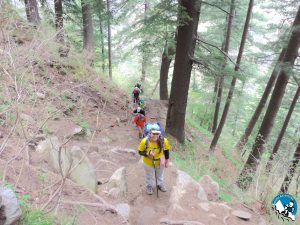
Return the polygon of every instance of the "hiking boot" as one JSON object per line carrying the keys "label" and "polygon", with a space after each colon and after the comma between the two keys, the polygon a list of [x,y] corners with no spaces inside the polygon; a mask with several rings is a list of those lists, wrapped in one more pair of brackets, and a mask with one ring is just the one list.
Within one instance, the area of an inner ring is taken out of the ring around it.
{"label": "hiking boot", "polygon": [[163,186],[165,185],[159,185],[157,186],[160,191],[165,192],[168,190]]}
{"label": "hiking boot", "polygon": [[146,186],[146,191],[148,195],[152,195],[153,193],[153,191],[152,186]]}

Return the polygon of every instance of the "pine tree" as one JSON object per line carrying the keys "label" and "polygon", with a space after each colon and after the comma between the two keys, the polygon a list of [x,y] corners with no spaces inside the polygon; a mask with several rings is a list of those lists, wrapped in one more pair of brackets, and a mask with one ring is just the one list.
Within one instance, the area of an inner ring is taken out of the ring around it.
{"label": "pine tree", "polygon": [[257,136],[256,137],[255,142],[250,153],[241,173],[238,178],[237,185],[242,189],[248,189],[253,180],[253,176],[256,171],[258,164],[264,149],[264,145],[267,140],[273,126],[274,121],[280,106],[290,75],[290,70],[294,64],[295,60],[297,56],[300,43],[300,29],[297,27],[300,26],[300,8],[299,6],[298,11],[293,24],[290,38],[287,45],[285,54],[283,59],[284,67],[280,72],[275,85],[268,107]]}

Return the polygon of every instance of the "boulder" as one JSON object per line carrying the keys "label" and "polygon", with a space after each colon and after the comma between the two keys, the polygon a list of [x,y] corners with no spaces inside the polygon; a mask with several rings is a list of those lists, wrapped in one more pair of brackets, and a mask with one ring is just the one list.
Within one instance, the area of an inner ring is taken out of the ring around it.
{"label": "boulder", "polygon": [[199,205],[201,208],[202,209],[207,212],[210,211],[211,207],[210,203],[208,202],[203,202],[199,203]]}
{"label": "boulder", "polygon": [[[204,191],[200,184],[198,183],[191,177],[186,173],[180,170],[177,170],[177,177],[176,184],[172,189],[170,199],[171,204],[177,204],[179,203],[181,198],[187,193],[187,190],[191,191],[189,190],[195,191],[194,196],[199,199],[197,200],[203,201],[207,201],[206,193]],[[192,195],[194,194],[192,193],[191,193]]]}
{"label": "boulder", "polygon": [[117,169],[112,176],[111,176],[107,185],[107,187],[109,190],[109,195],[113,198],[122,200],[126,198],[128,190],[127,184],[126,173],[126,168],[124,167],[120,167],[122,168]]}
{"label": "boulder", "polygon": [[[70,150],[63,148],[61,150],[61,166],[63,174],[69,176],[73,181],[90,189],[97,193],[97,183],[95,170],[93,165],[80,147],[74,145]],[[39,143],[35,151],[43,155],[42,160],[48,160],[56,172],[60,173],[59,158],[59,149],[61,144],[57,137],[53,136]]]}
{"label": "boulder", "polygon": [[245,211],[239,210],[235,210],[232,212],[232,216],[233,215],[243,220],[250,220],[252,216],[251,214]]}
{"label": "boulder", "polygon": [[210,176],[206,175],[204,176],[203,176],[199,182],[199,183],[203,188],[207,196],[207,199],[210,201],[217,201],[219,198],[219,184],[213,180]]}
{"label": "boulder", "polygon": [[118,213],[119,214],[123,216],[124,218],[128,220],[129,219],[130,211],[130,207],[129,205],[125,203],[121,203],[121,204],[116,205],[116,207],[115,207]]}
{"label": "boulder", "polygon": [[95,168],[81,148],[77,146],[73,146],[71,149],[69,157],[71,169],[70,178],[77,183],[86,187],[95,192],[97,192],[97,181],[96,177]]}
{"label": "boulder", "polygon": [[[3,213],[0,218],[0,221],[5,221],[4,224],[5,225],[9,225],[14,223],[20,219],[22,215],[22,211],[19,204],[15,194],[12,190],[7,188],[0,185],[1,209],[2,213]],[[3,210],[4,208],[4,212]],[[5,216],[5,220],[4,218]]]}

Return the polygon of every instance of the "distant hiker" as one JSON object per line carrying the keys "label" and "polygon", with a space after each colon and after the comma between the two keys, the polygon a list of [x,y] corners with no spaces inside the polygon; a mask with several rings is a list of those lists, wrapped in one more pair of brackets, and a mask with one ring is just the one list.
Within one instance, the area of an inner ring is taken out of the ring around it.
{"label": "distant hiker", "polygon": [[138,103],[139,107],[142,107],[140,108],[145,109],[145,103],[144,98],[140,98]]}
{"label": "distant hiker", "polygon": [[140,107],[136,107],[138,108],[134,110],[133,113],[135,115],[139,114],[143,114],[145,117],[145,110]]}
{"label": "distant hiker", "polygon": [[147,120],[145,114],[139,113],[137,113],[137,114],[132,122],[138,127],[139,137],[139,138],[143,138],[143,134],[144,126]]}
{"label": "distant hiker", "polygon": [[156,124],[145,124],[146,129],[149,125],[149,132],[146,137],[142,139],[139,145],[138,149],[139,153],[142,157],[144,164],[145,173],[146,179],[146,191],[149,195],[153,194],[153,175],[156,174],[157,184],[157,189],[163,192],[167,191],[164,184],[164,169],[168,167],[169,163],[169,153],[170,147],[169,143],[167,139],[163,137],[163,131],[161,127],[156,122]]}
{"label": "distant hiker", "polygon": [[139,96],[141,93],[142,92],[140,88],[140,84],[139,84],[135,85],[135,86],[132,93],[133,95],[133,103],[134,103],[138,104],[139,100]]}

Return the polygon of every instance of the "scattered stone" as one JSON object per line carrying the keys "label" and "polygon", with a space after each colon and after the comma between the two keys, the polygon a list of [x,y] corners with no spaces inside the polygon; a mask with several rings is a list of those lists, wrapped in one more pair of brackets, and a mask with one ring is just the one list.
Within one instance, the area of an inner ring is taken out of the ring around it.
{"label": "scattered stone", "polygon": [[1,206],[1,208],[2,210],[4,206],[4,214],[0,219],[4,217],[6,218],[4,225],[9,225],[14,223],[20,219],[22,215],[22,211],[19,204],[15,194],[12,190],[7,188],[0,185]]}
{"label": "scattered stone", "polygon": [[44,93],[38,92],[36,92],[36,94],[38,98],[43,100],[44,98],[45,100],[45,96],[46,97]]}
{"label": "scattered stone", "polygon": [[205,211],[207,212],[210,211],[211,208],[209,202],[203,202],[199,203],[200,207]]}
{"label": "scattered stone", "polygon": [[120,122],[123,123],[128,122],[128,119],[124,118],[126,119],[120,119]]}
{"label": "scattered stone", "polygon": [[29,144],[29,145],[33,146],[37,146],[40,141],[45,140],[45,135],[43,134],[39,134],[35,136],[30,139]]}
{"label": "scattered stone", "polygon": [[128,190],[127,184],[126,173],[126,168],[124,167],[120,167],[122,168],[117,169],[114,173],[110,178],[108,183],[107,186],[109,190],[109,195],[114,198],[116,199],[120,199],[121,200],[126,198]]}
{"label": "scattered stone", "polygon": [[246,220],[250,220],[252,216],[250,213],[240,210],[235,210],[232,212],[232,216],[233,215],[241,219]]}
{"label": "scattered stone", "polygon": [[117,153],[129,153],[133,155],[137,155],[138,154],[137,150],[126,148],[115,147],[111,149],[112,152]]}
{"label": "scattered stone", "polygon": [[209,214],[210,217],[216,218],[217,216],[216,215],[212,213],[213,214]]}
{"label": "scattered stone", "polygon": [[26,114],[22,113],[21,112],[20,117],[21,119],[33,124],[34,123],[36,123],[34,119],[30,116]]}
{"label": "scattered stone", "polygon": [[213,180],[210,176],[206,175],[204,176],[203,176],[199,182],[199,183],[203,188],[207,196],[207,199],[210,201],[217,201],[219,198],[219,184]]}
{"label": "scattered stone", "polygon": [[129,219],[130,211],[130,207],[129,205],[125,203],[121,203],[121,204],[116,205],[116,209],[118,213],[119,214],[123,216],[124,218],[128,220]]}
{"label": "scattered stone", "polygon": [[161,219],[160,222],[161,224],[174,225],[205,225],[202,223],[197,221],[181,220],[175,220]]}

